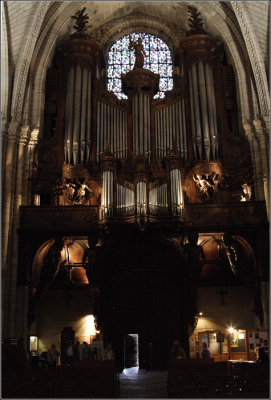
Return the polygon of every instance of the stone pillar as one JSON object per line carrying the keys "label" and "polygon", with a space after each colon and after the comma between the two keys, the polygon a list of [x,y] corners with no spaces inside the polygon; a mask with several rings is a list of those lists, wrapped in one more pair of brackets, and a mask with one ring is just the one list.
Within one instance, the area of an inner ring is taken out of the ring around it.
{"label": "stone pillar", "polygon": [[255,200],[264,200],[264,194],[261,167],[259,149],[258,143],[256,137],[254,133],[253,125],[250,123],[244,123],[243,126],[245,130],[246,135],[248,139],[250,147],[252,160],[253,164],[254,174],[254,190]]}
{"label": "stone pillar", "polygon": [[24,187],[22,203],[25,205],[32,205],[33,201],[32,196],[32,183],[30,177],[31,179],[33,174],[34,160],[34,155],[35,149],[38,143],[39,129],[35,129],[31,132],[28,144],[26,148],[25,163],[25,172],[23,180],[23,185]]}
{"label": "stone pillar", "polygon": [[269,195],[270,185],[269,181],[270,177],[269,170],[269,155],[268,138],[265,132],[262,122],[259,120],[254,120],[253,123],[255,129],[256,137],[258,141],[259,145],[259,154],[261,166],[262,175],[264,192],[264,197],[266,202],[266,206],[268,219],[269,219],[270,213],[269,206],[270,208],[270,199]]}
{"label": "stone pillar", "polygon": [[7,286],[7,294],[6,298],[7,302],[7,307],[6,309],[7,313],[6,317],[8,336],[17,336],[16,327],[16,321],[18,318],[17,306],[20,306],[24,299],[18,297],[19,292],[17,292],[17,279],[18,257],[18,237],[17,230],[19,226],[19,210],[22,203],[23,193],[25,189],[23,186],[24,175],[25,173],[24,169],[25,161],[26,145],[28,142],[28,137],[29,127],[24,125],[21,129],[18,141],[18,146],[17,159],[15,160],[16,166],[14,177],[15,181],[14,190],[13,217],[10,229],[10,234],[9,236],[10,240],[8,248],[8,270],[7,279],[8,277]]}
{"label": "stone pillar", "polygon": [[2,187],[3,191],[2,216],[2,258],[3,286],[4,290],[6,287],[5,283],[7,259],[8,241],[12,216],[12,209],[14,194],[13,189],[16,171],[15,172],[16,164],[16,139],[17,131],[20,124],[16,122],[12,122],[9,127],[6,142],[6,149],[5,162],[3,174],[3,183]]}

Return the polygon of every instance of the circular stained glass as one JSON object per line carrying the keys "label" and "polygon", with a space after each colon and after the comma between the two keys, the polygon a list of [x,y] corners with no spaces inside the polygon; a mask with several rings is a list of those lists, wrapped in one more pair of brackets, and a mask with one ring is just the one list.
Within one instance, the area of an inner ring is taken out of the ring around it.
{"label": "circular stained glass", "polygon": [[151,71],[160,75],[159,87],[159,91],[153,98],[161,98],[165,97],[165,92],[173,89],[173,73],[171,53],[167,44],[158,37],[145,33],[133,33],[123,37],[115,42],[111,47],[109,52],[107,74],[107,89],[112,92],[120,99],[127,99],[127,96],[122,92],[121,75],[126,73],[133,69],[135,61],[134,49],[129,50],[129,42],[136,41],[141,37],[145,52],[144,63],[143,69],[144,68],[151,70]]}

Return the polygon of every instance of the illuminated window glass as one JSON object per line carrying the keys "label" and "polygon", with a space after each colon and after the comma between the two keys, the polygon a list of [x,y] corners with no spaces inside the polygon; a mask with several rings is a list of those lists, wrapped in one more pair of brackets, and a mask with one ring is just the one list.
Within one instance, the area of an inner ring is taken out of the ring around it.
{"label": "illuminated window glass", "polygon": [[129,50],[130,41],[136,41],[141,37],[144,47],[145,54],[144,61],[144,68],[148,69],[155,73],[160,74],[159,91],[153,98],[161,98],[165,97],[165,92],[173,89],[173,73],[171,53],[168,46],[159,38],[150,34],[144,33],[132,33],[132,34],[124,36],[113,44],[109,51],[107,75],[107,89],[112,92],[120,99],[127,99],[127,96],[122,92],[121,75],[126,73],[133,69],[135,61],[134,49]]}

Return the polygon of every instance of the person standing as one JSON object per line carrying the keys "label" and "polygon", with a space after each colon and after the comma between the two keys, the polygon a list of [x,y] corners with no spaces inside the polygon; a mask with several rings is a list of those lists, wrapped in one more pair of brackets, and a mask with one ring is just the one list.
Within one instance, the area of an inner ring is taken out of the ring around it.
{"label": "person standing", "polygon": [[210,358],[212,357],[211,354],[210,350],[209,350],[206,342],[203,342],[203,349],[201,354],[202,356],[202,358]]}
{"label": "person standing", "polygon": [[66,352],[66,356],[67,364],[73,365],[71,364],[73,364],[74,356],[74,348],[72,342],[72,340],[69,340],[68,345]]}
{"label": "person standing", "polygon": [[115,355],[110,342],[109,341],[106,345],[106,347],[104,351],[106,361],[107,360],[113,360],[115,359]]}
{"label": "person standing", "polygon": [[57,361],[59,356],[60,356],[60,353],[57,351],[55,343],[53,343],[47,353],[47,360],[48,366],[49,368],[54,367],[57,365]]}
{"label": "person standing", "polygon": [[184,350],[181,346],[179,341],[178,340],[174,340],[171,348],[170,355],[170,367],[173,367],[176,359],[186,359],[186,354]]}

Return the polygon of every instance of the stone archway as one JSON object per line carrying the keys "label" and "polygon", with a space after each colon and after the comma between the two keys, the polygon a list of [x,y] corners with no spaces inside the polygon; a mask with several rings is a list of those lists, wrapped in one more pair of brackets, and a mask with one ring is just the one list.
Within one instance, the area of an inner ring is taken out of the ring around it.
{"label": "stone archway", "polygon": [[105,337],[112,342],[116,355],[116,361],[118,365],[123,367],[124,357],[124,336],[130,334],[138,334],[139,350],[139,368],[166,369],[171,344],[174,339],[178,339],[188,352],[187,303],[187,284],[179,252],[172,242],[162,238],[152,238],[140,234],[136,238],[128,237],[117,240],[107,250],[103,263],[104,267],[103,272],[104,281],[102,289],[103,313],[102,317]]}

